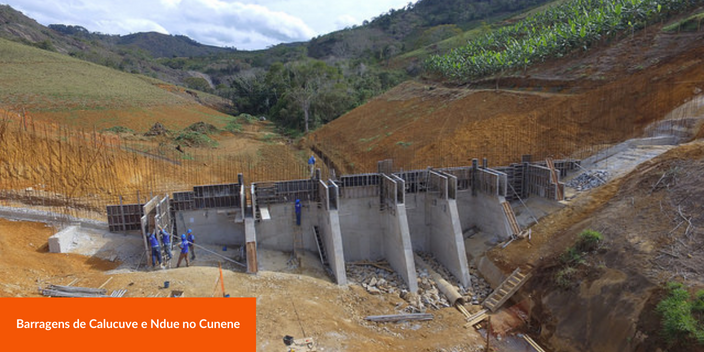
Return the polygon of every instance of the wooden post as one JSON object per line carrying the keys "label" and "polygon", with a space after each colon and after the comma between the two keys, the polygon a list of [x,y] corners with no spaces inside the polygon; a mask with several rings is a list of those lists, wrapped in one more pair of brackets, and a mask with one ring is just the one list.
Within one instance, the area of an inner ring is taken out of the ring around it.
{"label": "wooden post", "polygon": [[486,347],[485,352],[489,352],[490,350],[490,345],[491,327],[491,317],[490,315],[487,319],[487,327]]}

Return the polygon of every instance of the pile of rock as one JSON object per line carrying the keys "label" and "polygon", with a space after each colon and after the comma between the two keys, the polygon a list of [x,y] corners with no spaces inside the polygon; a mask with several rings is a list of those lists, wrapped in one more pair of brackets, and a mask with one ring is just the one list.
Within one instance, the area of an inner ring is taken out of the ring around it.
{"label": "pile of rock", "polygon": [[371,265],[348,265],[347,270],[347,277],[349,282],[361,285],[371,294],[392,293],[390,294],[398,293],[402,290],[407,290],[407,287],[400,276],[396,273],[389,270],[382,269]]}
{"label": "pile of rock", "polygon": [[587,171],[583,173],[569,181],[566,185],[579,191],[588,190],[599,186],[604,184],[608,180],[609,174],[606,170],[594,170],[590,171]]}
{"label": "pile of rock", "polygon": [[167,135],[169,131],[164,127],[164,125],[159,122],[157,122],[143,135],[148,136],[156,136]]}
{"label": "pile of rock", "polygon": [[478,305],[482,303],[493,291],[489,283],[484,280],[478,273],[477,269],[474,267],[470,267],[471,283],[471,296],[464,297],[465,301],[474,305]]}
{"label": "pile of rock", "polygon": [[[438,288],[436,283],[425,269],[417,268],[418,288],[417,294],[410,293],[407,286],[399,275],[388,268],[384,269],[388,264],[383,262],[366,265],[347,265],[347,277],[350,283],[358,284],[371,294],[375,295],[386,294],[397,295],[409,304],[405,306],[398,306],[397,310],[410,313],[424,312],[428,309],[438,309],[450,307],[448,299]],[[475,268],[470,268],[471,282],[471,288],[463,287],[445,267],[437,262],[432,255],[425,253],[418,253],[429,266],[453,286],[466,302],[477,305],[481,303],[492,291],[490,285],[479,276]]]}

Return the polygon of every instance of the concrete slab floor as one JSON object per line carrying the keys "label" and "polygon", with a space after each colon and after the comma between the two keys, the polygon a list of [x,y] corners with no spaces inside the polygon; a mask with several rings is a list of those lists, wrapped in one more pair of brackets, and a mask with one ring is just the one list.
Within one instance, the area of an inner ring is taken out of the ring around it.
{"label": "concrete slab floor", "polygon": [[321,263],[319,256],[315,253],[304,251],[300,256],[300,265],[296,266],[290,265],[289,262],[292,256],[292,252],[285,252],[258,248],[257,253],[257,257],[260,271],[269,271],[289,273],[302,274],[320,279],[324,279],[333,282],[327,274]]}
{"label": "concrete slab floor", "polygon": [[523,200],[523,204],[519,201],[512,202],[511,205],[514,211],[518,223],[522,230],[536,223],[536,218],[539,220],[545,216],[550,214],[564,207],[562,203],[536,196],[533,196]]}

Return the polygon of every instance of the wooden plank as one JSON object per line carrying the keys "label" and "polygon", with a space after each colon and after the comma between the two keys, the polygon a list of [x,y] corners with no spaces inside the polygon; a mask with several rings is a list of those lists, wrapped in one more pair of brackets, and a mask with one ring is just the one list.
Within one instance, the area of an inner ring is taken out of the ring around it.
{"label": "wooden plank", "polygon": [[113,277],[111,276],[110,278],[101,285],[100,284],[99,289],[101,289],[112,280]]}
{"label": "wooden plank", "polygon": [[545,350],[540,347],[533,339],[528,336],[524,334],[525,335],[522,335],[525,341],[529,343],[536,351],[541,352],[545,352]]}
{"label": "wooden plank", "polygon": [[425,321],[433,319],[433,315],[429,313],[412,313],[408,314],[385,315],[369,316],[365,317],[365,320],[377,322],[388,322],[411,321]]}
{"label": "wooden plank", "polygon": [[256,248],[256,242],[246,242],[247,264],[247,272],[255,275],[258,271],[257,255]]}

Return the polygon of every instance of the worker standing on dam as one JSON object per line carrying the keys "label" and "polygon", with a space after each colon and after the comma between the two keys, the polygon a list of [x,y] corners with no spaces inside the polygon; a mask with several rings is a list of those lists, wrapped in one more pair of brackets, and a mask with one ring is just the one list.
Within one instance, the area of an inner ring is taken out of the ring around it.
{"label": "worker standing on dam", "polygon": [[194,235],[192,230],[190,229],[187,230],[188,238],[187,237],[188,241],[189,249],[191,252],[191,260],[195,260],[196,256],[195,255],[195,235]]}
{"label": "worker standing on dam", "polygon": [[152,265],[153,269],[156,265],[157,260],[160,266],[162,263],[160,248],[160,245],[158,240],[156,237],[155,232],[151,232],[149,236],[149,241],[151,246],[152,256]]}
{"label": "worker standing on dam", "polygon": [[[165,255],[167,256],[169,261],[172,259],[171,242],[171,235],[165,230],[160,226],[159,229],[160,229],[161,239],[164,250]],[[168,259],[164,258],[164,262]]]}
{"label": "worker standing on dam", "polygon": [[181,234],[181,244],[180,242],[179,246],[181,249],[179,258],[177,264],[177,269],[180,265],[181,261],[185,258],[187,268],[189,265],[188,252],[189,248],[189,244],[185,234]]}
{"label": "worker standing on dam", "polygon": [[308,163],[310,171],[310,178],[312,179],[314,176],[314,172],[316,159],[315,158],[312,154],[308,160]]}
{"label": "worker standing on dam", "polygon": [[298,226],[302,225],[301,224],[301,213],[302,207],[301,203],[299,199],[296,199],[295,206],[296,224]]}

